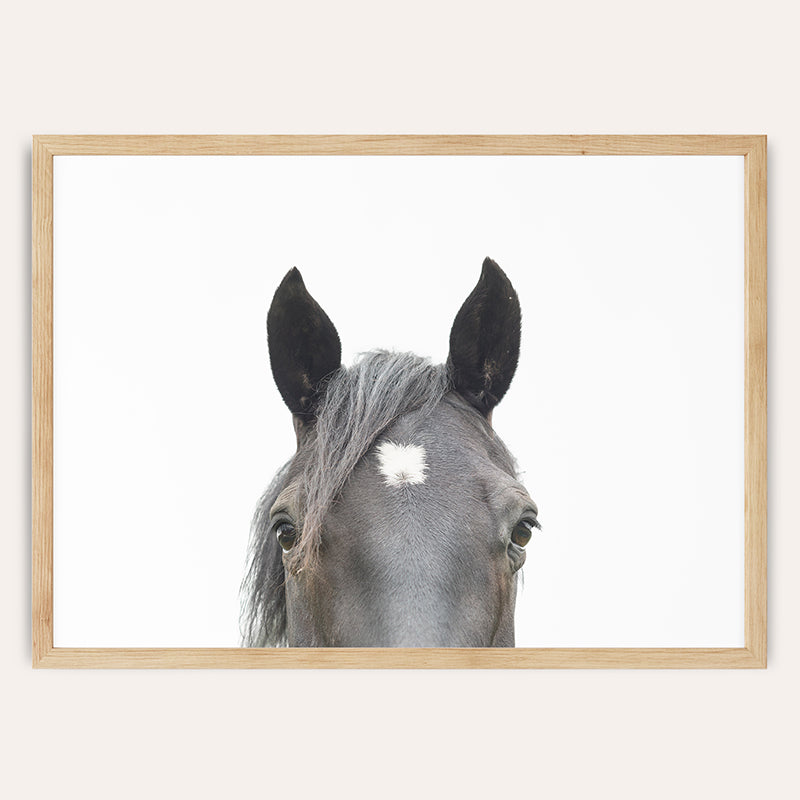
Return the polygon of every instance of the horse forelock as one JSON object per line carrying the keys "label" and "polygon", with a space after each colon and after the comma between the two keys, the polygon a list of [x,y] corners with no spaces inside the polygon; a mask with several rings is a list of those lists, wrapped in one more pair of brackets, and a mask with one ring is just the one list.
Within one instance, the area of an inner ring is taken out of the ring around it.
{"label": "horse forelock", "polygon": [[302,449],[303,468],[298,478],[298,489],[304,514],[301,539],[291,556],[292,567],[307,567],[313,563],[319,544],[320,532],[325,515],[344,487],[350,475],[378,438],[396,419],[409,412],[432,410],[451,388],[446,365],[432,365],[429,360],[410,353],[374,351],[363,355],[350,368],[338,370],[329,380],[316,416],[316,421]]}

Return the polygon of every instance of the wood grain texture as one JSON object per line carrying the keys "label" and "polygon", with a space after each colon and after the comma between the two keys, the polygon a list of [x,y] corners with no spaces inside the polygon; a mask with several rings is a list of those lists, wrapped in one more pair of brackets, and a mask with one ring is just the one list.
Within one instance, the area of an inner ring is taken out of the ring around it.
{"label": "wood grain texture", "polygon": [[[32,476],[33,666],[47,668],[509,668],[532,669],[583,668],[764,668],[767,662],[767,464],[766,334],[767,330],[766,137],[762,136],[38,136],[33,139],[32,388]],[[745,462],[745,648],[698,648],[332,649],[105,649],[53,648],[53,363],[52,304],[53,282],[53,156],[65,155],[356,155],[744,155],[745,185],[745,376],[744,458]]]}
{"label": "wood grain texture", "polygon": [[41,143],[34,139],[32,153],[32,442],[32,645],[34,666],[39,665],[44,655],[53,650],[53,346],[53,156]]}
{"label": "wood grain texture", "polygon": [[767,661],[767,207],[767,164],[766,137],[761,137],[745,157],[745,454],[745,645],[763,667]]}
{"label": "wood grain texture", "polygon": [[522,136],[445,136],[411,135],[389,136],[329,135],[277,136],[41,136],[36,139],[53,155],[493,155],[745,155],[755,149],[760,136]]}
{"label": "wood grain texture", "polygon": [[658,669],[687,668],[757,668],[764,666],[745,648],[690,649],[668,648],[508,648],[433,648],[429,649],[355,648],[232,649],[224,648],[200,649],[105,649],[57,648],[50,651],[36,666],[50,668],[197,668],[282,669],[293,668],[316,669],[342,668],[397,669],[461,669],[468,668],[491,669],[639,668]]}

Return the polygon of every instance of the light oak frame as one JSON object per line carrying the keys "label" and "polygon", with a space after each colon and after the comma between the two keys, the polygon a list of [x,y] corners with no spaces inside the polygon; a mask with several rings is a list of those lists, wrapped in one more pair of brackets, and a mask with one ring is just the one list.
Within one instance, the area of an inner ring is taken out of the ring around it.
{"label": "light oak frame", "polygon": [[[37,668],[707,668],[764,668],[767,662],[767,159],[766,136],[333,136],[34,136],[32,148],[32,657]],[[380,649],[367,648],[295,649],[157,649],[55,648],[53,637],[53,156],[65,155],[339,155],[743,155],[745,208],[744,274],[745,328],[744,420],[745,646],[741,648],[652,648]]]}

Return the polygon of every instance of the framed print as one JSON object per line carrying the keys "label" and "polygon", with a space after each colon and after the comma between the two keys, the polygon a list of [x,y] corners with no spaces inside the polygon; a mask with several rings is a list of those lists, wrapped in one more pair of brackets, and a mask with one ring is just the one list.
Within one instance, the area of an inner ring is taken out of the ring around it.
{"label": "framed print", "polygon": [[318,668],[704,668],[766,667],[766,138],[762,136],[36,136],[33,141],[33,661],[35,667]]}

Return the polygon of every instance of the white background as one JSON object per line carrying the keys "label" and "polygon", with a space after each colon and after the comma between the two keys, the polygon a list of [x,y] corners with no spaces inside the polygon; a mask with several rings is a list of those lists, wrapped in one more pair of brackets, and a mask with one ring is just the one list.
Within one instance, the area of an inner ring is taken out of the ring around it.
{"label": "white background", "polygon": [[[795,790],[800,706],[800,589],[796,486],[800,483],[799,260],[800,115],[796,102],[798,11],[785,2],[718,2],[523,4],[416,3],[258,4],[139,3],[135,13],[99,2],[7,5],[0,58],[4,102],[0,134],[0,405],[0,579],[2,789],[12,798],[239,797],[257,795],[304,797],[441,796],[484,797],[502,790],[519,797],[784,798]],[[31,671],[30,663],[30,137],[31,133],[356,133],[769,133],[769,669],[758,671],[212,671]]]}
{"label": "white background", "polygon": [[268,370],[263,323],[272,293],[287,269],[296,264],[340,331],[344,363],[374,346],[418,352],[444,362],[454,315],[477,280],[484,253],[505,267],[522,299],[524,318],[521,360],[512,389],[494,416],[494,426],[517,456],[545,529],[530,545],[516,621],[518,646],[743,646],[743,159],[739,157],[488,158],[264,157],[58,157],[54,167],[54,268],[55,414],[54,597],[56,646],[226,646],[238,643],[238,602],[248,528],[256,498],[294,449],[294,430]]}

